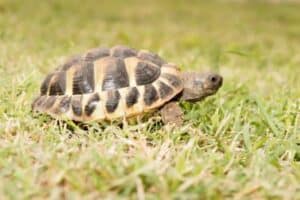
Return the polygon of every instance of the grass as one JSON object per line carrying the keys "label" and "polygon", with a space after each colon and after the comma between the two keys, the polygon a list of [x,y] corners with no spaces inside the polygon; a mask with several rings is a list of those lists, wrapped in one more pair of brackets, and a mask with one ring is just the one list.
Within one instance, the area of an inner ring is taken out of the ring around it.
{"label": "grass", "polygon": [[[0,189],[0,199],[205,199],[300,199],[300,25],[300,3],[272,3],[256,1],[213,1],[206,3],[199,1],[125,1],[68,1],[33,1],[1,0],[0,5]],[[155,118],[145,122],[142,127],[131,126],[125,130],[112,126],[91,125],[87,132],[69,123],[72,129],[66,127],[65,123],[57,122],[46,116],[34,117],[30,111],[31,100],[37,96],[42,79],[69,56],[102,45],[111,46],[116,44],[123,44],[156,52],[166,59],[179,64],[183,70],[214,70],[222,74],[225,80],[224,85],[216,95],[196,104],[182,103],[185,114],[185,126],[176,129],[168,126],[161,127]]]}

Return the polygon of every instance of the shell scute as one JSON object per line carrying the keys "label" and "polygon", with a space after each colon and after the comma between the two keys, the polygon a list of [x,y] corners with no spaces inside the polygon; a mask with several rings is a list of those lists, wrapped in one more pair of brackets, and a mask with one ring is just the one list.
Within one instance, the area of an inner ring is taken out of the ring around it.
{"label": "shell scute", "polygon": [[167,79],[170,84],[174,87],[176,87],[176,88],[181,86],[182,84],[182,82],[180,78],[172,74],[165,73],[161,75],[163,78]]}
{"label": "shell scute", "polygon": [[54,96],[48,96],[46,100],[43,105],[46,109],[50,109],[54,104],[56,100],[56,97]]}
{"label": "shell scute", "polygon": [[63,96],[59,103],[58,108],[60,112],[61,113],[65,113],[70,109],[71,97],[69,96]]}
{"label": "shell scute", "polygon": [[92,93],[94,90],[94,67],[92,62],[85,62],[83,65],[76,70],[73,77],[72,88],[73,94],[79,94]]}
{"label": "shell scute", "polygon": [[49,95],[63,95],[65,93],[66,87],[66,72],[64,71],[60,71],[55,73],[54,73],[49,83]]}
{"label": "shell scute", "polygon": [[154,82],[159,76],[161,71],[160,68],[155,65],[152,64],[147,62],[141,62],[143,61],[139,62],[138,63],[135,69],[135,77],[137,85],[145,85]]}
{"label": "shell scute", "polygon": [[76,116],[81,116],[82,114],[82,95],[73,95],[71,101],[72,108],[73,112]]}
{"label": "shell scute", "polygon": [[103,76],[102,89],[104,91],[106,91],[130,86],[129,85],[129,79],[125,64],[123,59],[118,58],[110,57],[106,59],[103,67],[105,68]]}
{"label": "shell scute", "polygon": [[47,95],[49,85],[52,78],[54,74],[55,73],[50,73],[52,74],[47,75],[43,82],[42,83],[40,89],[40,93],[41,97],[43,95]]}
{"label": "shell scute", "polygon": [[149,106],[154,103],[154,102],[158,100],[159,97],[157,91],[153,85],[151,84],[147,84],[149,85],[145,85],[144,99],[145,104],[148,106]]}
{"label": "shell scute", "polygon": [[99,97],[98,93],[96,93],[92,95],[85,106],[84,110],[86,115],[89,116],[93,115],[92,114],[95,110],[99,101],[100,101],[100,97]]}
{"label": "shell scute", "polygon": [[165,83],[161,81],[160,80],[158,84],[159,86],[158,85],[159,90],[158,88],[160,98],[164,98],[170,95],[171,93],[172,95],[173,89]]}
{"label": "shell scute", "polygon": [[118,106],[120,101],[120,96],[121,98],[119,91],[117,90],[109,90],[107,93],[107,100],[105,105],[106,109],[106,110],[108,113],[112,113],[116,110]]}
{"label": "shell scute", "polygon": [[134,88],[131,88],[126,96],[126,106],[129,108],[133,106],[135,104],[136,104],[140,95],[138,89],[136,87],[132,87]]}

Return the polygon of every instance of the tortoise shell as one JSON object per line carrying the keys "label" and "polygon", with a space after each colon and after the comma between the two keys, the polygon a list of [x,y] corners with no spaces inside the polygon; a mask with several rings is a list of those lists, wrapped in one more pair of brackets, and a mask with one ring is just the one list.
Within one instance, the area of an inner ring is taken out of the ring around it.
{"label": "tortoise shell", "polygon": [[162,58],[155,54],[145,50],[137,50],[124,46],[116,46],[112,48],[99,48],[93,49],[81,56],[76,56],[70,59],[56,70],[45,78],[40,89],[40,96],[33,102],[32,106],[34,111],[46,113],[56,118],[66,118],[78,121],[88,121],[111,120],[118,118],[126,118],[148,112],[161,106],[172,99],[176,95],[182,91],[182,85],[181,74],[178,68],[174,64],[165,62]]}

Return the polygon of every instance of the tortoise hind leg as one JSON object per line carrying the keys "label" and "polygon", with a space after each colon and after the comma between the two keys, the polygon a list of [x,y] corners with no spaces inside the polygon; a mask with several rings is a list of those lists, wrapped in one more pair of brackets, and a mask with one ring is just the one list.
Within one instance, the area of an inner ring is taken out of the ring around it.
{"label": "tortoise hind leg", "polygon": [[160,111],[162,118],[163,123],[166,124],[173,124],[178,127],[182,125],[183,123],[183,116],[184,114],[180,106],[175,102],[169,102],[162,107]]}

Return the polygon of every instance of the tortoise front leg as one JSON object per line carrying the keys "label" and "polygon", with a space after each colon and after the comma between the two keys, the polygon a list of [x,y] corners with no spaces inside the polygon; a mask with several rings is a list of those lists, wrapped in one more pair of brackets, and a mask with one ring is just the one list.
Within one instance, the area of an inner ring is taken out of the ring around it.
{"label": "tortoise front leg", "polygon": [[162,118],[163,123],[166,124],[173,124],[178,127],[182,125],[183,123],[183,116],[184,114],[180,106],[175,102],[169,102],[162,107],[160,111]]}

